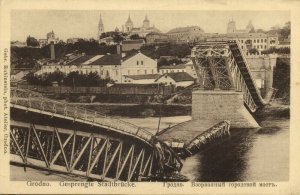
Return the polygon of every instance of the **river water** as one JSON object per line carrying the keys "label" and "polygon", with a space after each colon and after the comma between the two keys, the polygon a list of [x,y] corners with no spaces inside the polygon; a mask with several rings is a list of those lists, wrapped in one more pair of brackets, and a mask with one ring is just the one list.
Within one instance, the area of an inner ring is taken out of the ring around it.
{"label": "river water", "polygon": [[[259,123],[263,127],[258,130],[236,129],[231,130],[231,135],[222,141],[209,147],[200,153],[188,158],[183,161],[184,165],[181,173],[191,181],[287,181],[289,178],[289,119],[285,118],[269,118]],[[50,174],[42,171],[30,169],[25,173],[21,167],[11,166],[11,180],[26,180],[34,178],[37,180],[83,180],[83,178],[78,178],[70,177],[62,174]],[[153,133],[157,131],[158,118],[151,117],[147,118],[122,118],[122,119],[136,124],[147,129]],[[162,117],[161,122],[160,129],[191,119],[191,116],[178,116],[174,117]]]}
{"label": "river water", "polygon": [[239,129],[231,130],[231,135],[228,139],[221,143],[213,146],[202,152],[185,160],[183,168],[181,173],[186,176],[192,181],[287,181],[289,178],[289,119],[271,119],[266,121],[263,121],[259,124],[263,127],[258,130],[251,130]]}

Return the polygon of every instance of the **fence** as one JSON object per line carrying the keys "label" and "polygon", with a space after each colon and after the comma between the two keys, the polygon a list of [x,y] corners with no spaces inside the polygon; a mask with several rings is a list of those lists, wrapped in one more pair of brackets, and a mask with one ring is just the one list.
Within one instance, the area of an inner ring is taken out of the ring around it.
{"label": "fence", "polygon": [[114,95],[125,94],[131,95],[129,94],[136,95],[136,94],[143,95],[169,95],[175,92],[175,86],[172,85],[168,86],[163,85],[159,84],[116,84],[110,87],[78,87],[56,86],[44,86],[34,85],[20,84],[16,87],[23,89],[40,92],[41,93],[52,93],[65,94],[69,93],[78,94],[112,94]]}

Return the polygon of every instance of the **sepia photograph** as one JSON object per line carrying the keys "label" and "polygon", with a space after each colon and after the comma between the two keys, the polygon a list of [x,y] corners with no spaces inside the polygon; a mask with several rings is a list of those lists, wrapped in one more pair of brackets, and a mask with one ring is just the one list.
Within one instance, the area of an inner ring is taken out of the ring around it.
{"label": "sepia photograph", "polygon": [[19,181],[34,178],[40,180],[49,180],[154,181],[287,181],[289,177],[289,117],[290,83],[290,34],[291,30],[290,13],[286,11],[160,11],[126,10],[122,11],[15,10],[11,11],[11,99],[10,124],[11,180]]}
{"label": "sepia photograph", "polygon": [[1,24],[0,117],[1,128],[0,138],[0,193],[59,193],[150,194],[291,194],[299,192],[299,157],[296,152],[300,149],[297,114],[300,81],[297,56],[300,27],[298,2],[268,1],[264,4],[255,0],[251,3],[237,0],[186,0],[140,1],[126,0],[121,4],[117,1],[87,0],[54,1],[45,0],[11,1],[1,0]]}

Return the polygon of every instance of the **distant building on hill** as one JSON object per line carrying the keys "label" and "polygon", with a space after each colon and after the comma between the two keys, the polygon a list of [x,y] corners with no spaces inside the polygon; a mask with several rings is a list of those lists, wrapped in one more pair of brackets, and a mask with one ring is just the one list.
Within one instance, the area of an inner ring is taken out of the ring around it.
{"label": "distant building on hill", "polygon": [[15,41],[11,41],[11,44],[9,44],[13,47],[26,47],[27,46],[26,42]]}
{"label": "distant building on hill", "polygon": [[80,38],[68,38],[67,41],[68,44],[72,44],[78,42],[79,42]]}
{"label": "distant building on hill", "polygon": [[237,29],[236,27],[236,23],[233,19],[229,21],[227,25],[227,32],[228,34],[233,33],[248,33],[253,32],[251,33],[255,32],[255,29],[253,25],[251,19],[245,29]]}
{"label": "distant building on hill", "polygon": [[147,34],[145,38],[146,38],[146,43],[149,44],[156,44],[169,42],[169,39],[167,35],[163,33],[154,32],[150,32],[152,33]]}
{"label": "distant building on hill", "polygon": [[204,31],[201,27],[197,26],[190,26],[186,27],[181,27],[172,29],[166,33],[167,37],[171,40],[178,42],[193,42],[197,37],[201,37],[203,35]]}
{"label": "distant building on hill", "polygon": [[135,34],[140,36],[141,37],[146,37],[147,34],[154,32],[160,33],[160,30],[155,27],[154,25],[152,26],[150,26],[150,21],[146,15],[144,20],[143,21],[143,25],[140,27],[134,27],[134,25],[131,19],[130,15],[129,15],[127,20],[125,24],[125,33],[126,33],[130,35],[135,35]]}
{"label": "distant building on hill", "polygon": [[239,42],[242,50],[247,53],[250,49],[255,49],[260,52],[261,51],[269,49],[273,47],[277,47],[278,43],[278,35],[276,34],[256,33],[229,33],[225,34],[220,34],[207,38],[207,41],[219,41],[236,40]]}
{"label": "distant building on hill", "polygon": [[139,50],[145,43],[146,42],[142,39],[138,39],[136,40],[126,40],[122,41],[122,50],[123,52],[127,52],[133,50]]}
{"label": "distant building on hill", "polygon": [[39,39],[39,43],[40,47],[47,46],[45,45],[52,44],[57,44],[59,42],[59,38],[57,37],[56,36],[53,30],[51,32],[47,33],[46,38],[47,39]]}

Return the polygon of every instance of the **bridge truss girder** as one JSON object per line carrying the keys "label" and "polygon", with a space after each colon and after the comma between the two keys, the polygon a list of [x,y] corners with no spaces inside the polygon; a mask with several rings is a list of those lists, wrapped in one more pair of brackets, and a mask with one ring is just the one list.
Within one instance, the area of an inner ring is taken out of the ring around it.
{"label": "bridge truss girder", "polygon": [[25,166],[30,166],[42,168],[51,171],[55,171],[82,176],[97,180],[114,181],[120,180],[127,181],[138,181],[168,172],[168,168],[183,165],[178,165],[178,161],[171,151],[166,148],[158,142],[159,149],[128,141],[124,141],[119,139],[101,135],[101,134],[59,128],[21,122],[12,121],[10,134],[11,138],[11,161],[17,163],[23,164]]}
{"label": "bridge truss girder", "polygon": [[[241,92],[244,92],[243,98],[245,103],[252,112],[255,112],[259,106],[265,104],[260,95],[261,94],[256,95],[256,103],[253,97],[250,90],[254,91],[258,94],[258,91],[256,87],[244,57],[242,54],[240,47],[236,42],[233,41],[229,43],[227,42],[205,42],[195,46],[192,50],[192,57],[194,65],[197,75],[199,84],[201,89],[208,90],[233,90]],[[244,64],[246,64],[244,71],[247,71],[250,76],[246,81],[242,74],[239,66],[236,58],[240,58]],[[237,51],[238,49],[241,56],[234,56],[233,52],[230,47],[230,43]],[[247,82],[253,82],[253,89],[249,89]]]}
{"label": "bridge truss girder", "polygon": [[204,43],[196,46],[192,49],[192,56],[196,73],[197,71],[198,80],[200,83],[200,88],[208,90],[220,89],[225,90],[233,89],[233,85],[230,73],[229,73],[227,56],[228,58],[228,46],[225,44],[208,44]]}

